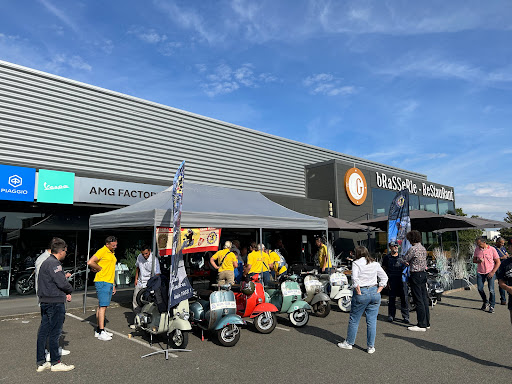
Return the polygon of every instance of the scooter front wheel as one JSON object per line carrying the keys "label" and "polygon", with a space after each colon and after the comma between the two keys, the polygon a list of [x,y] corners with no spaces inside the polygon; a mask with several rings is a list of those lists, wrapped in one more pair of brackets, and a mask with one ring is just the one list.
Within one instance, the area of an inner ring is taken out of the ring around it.
{"label": "scooter front wheel", "polygon": [[319,317],[324,318],[328,316],[330,312],[331,308],[331,306],[329,302],[320,302],[316,304],[315,304],[313,308],[315,315]]}
{"label": "scooter front wheel", "polygon": [[277,324],[277,319],[276,315],[272,312],[263,312],[254,319],[254,325],[258,332],[265,334],[271,333],[273,331]]}
{"label": "scooter front wheel", "polygon": [[179,329],[174,329],[170,334],[168,340],[169,346],[170,346],[175,349],[185,349],[188,343],[188,332],[184,332]]}
{"label": "scooter front wheel", "polygon": [[351,308],[351,303],[352,297],[348,295],[346,296],[342,296],[342,297],[338,299],[338,306],[342,312],[350,312]]}
{"label": "scooter front wheel", "polygon": [[223,346],[230,347],[236,345],[240,338],[240,330],[236,325],[232,324],[225,327],[217,331],[217,336],[218,340]]}
{"label": "scooter front wheel", "polygon": [[297,327],[301,327],[305,326],[308,322],[309,318],[309,316],[308,312],[304,309],[299,309],[289,314],[289,319],[294,326]]}

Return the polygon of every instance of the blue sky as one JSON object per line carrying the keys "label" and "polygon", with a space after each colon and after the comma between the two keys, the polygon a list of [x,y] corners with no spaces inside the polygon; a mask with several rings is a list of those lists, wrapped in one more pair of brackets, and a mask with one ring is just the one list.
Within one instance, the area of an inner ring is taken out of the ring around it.
{"label": "blue sky", "polygon": [[0,59],[291,139],[426,174],[432,182],[455,186],[456,204],[468,213],[501,220],[512,207],[512,185],[510,168],[512,151],[512,1],[339,1],[153,0],[68,1],[58,0],[4,1],[0,2]]}

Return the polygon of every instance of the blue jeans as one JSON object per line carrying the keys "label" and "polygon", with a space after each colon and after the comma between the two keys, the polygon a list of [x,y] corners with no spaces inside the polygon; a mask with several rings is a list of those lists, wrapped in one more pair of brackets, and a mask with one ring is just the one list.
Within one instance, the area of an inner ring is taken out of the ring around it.
{"label": "blue jeans", "polygon": [[[483,274],[477,273],[477,288],[479,292],[484,304],[490,303],[488,304],[494,308],[495,304],[495,289],[494,284],[496,277],[494,274],[492,278],[488,278],[488,274]],[[484,291],[484,283],[486,282],[488,283],[489,295],[489,302],[487,299],[486,295]]]}
{"label": "blue jeans", "polygon": [[361,295],[356,294],[355,290],[352,298],[350,315],[347,334],[346,342],[351,345],[355,344],[359,324],[362,314],[366,313],[367,335],[367,347],[374,347],[376,334],[377,317],[381,300],[381,295],[377,291],[377,286],[372,287],[361,288]]}
{"label": "blue jeans", "polygon": [[40,365],[46,362],[45,355],[45,347],[48,338],[49,349],[51,360],[52,365],[59,363],[61,357],[59,353],[59,342],[65,317],[65,303],[41,303],[40,307],[41,311],[41,322],[38,333],[37,340],[37,364]]}

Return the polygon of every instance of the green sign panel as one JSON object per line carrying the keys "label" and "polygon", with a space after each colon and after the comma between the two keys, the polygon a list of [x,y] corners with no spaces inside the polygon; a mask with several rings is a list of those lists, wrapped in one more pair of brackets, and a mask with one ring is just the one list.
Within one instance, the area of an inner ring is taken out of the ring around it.
{"label": "green sign panel", "polygon": [[40,169],[38,173],[37,196],[37,202],[68,204],[73,204],[75,173],[57,171]]}

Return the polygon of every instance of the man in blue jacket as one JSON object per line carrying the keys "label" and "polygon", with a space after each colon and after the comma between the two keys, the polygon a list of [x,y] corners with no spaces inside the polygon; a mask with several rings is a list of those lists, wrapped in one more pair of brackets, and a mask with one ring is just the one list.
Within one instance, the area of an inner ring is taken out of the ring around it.
{"label": "man in blue jacket", "polygon": [[[51,371],[69,371],[74,369],[74,365],[68,365],[64,364],[60,361],[61,357],[59,350],[59,342],[65,317],[65,301],[71,301],[72,286],[67,280],[64,273],[61,262],[65,258],[67,250],[67,245],[63,239],[56,238],[52,241],[51,248],[51,254],[41,265],[38,276],[38,294],[41,312],[41,322],[38,333],[37,340],[37,372],[41,372],[47,369],[51,369]],[[49,349],[51,362],[46,362],[45,353],[45,347],[47,338],[49,341]]]}

